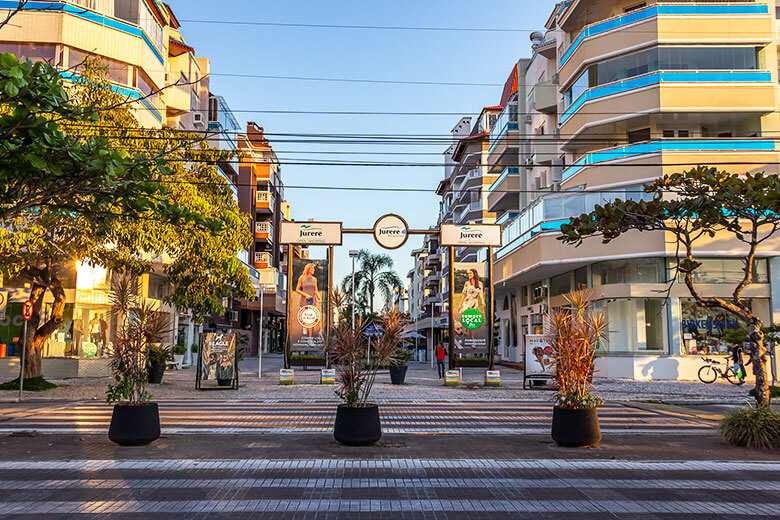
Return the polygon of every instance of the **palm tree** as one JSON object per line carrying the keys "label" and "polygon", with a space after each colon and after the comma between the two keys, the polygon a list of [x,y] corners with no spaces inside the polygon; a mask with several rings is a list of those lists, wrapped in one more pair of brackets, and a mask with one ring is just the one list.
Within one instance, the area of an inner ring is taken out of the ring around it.
{"label": "palm tree", "polygon": [[[360,295],[367,296],[370,314],[374,314],[374,298],[377,291],[381,294],[385,301],[389,300],[392,292],[401,288],[403,284],[397,273],[393,270],[393,261],[388,254],[372,254],[369,250],[361,249],[357,257],[360,269],[355,272],[356,307],[360,306]],[[352,274],[346,276],[342,282],[342,290],[351,302],[352,289]]]}

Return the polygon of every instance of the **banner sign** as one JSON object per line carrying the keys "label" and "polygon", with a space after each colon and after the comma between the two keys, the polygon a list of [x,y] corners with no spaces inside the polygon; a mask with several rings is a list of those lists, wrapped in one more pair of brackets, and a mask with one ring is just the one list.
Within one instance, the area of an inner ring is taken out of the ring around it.
{"label": "banner sign", "polygon": [[238,360],[237,349],[238,339],[236,333],[206,333],[201,336],[200,350],[198,360],[196,388],[200,389],[200,382],[211,380],[232,381],[231,388],[238,389]]}
{"label": "banner sign", "polygon": [[374,238],[379,245],[386,249],[397,249],[401,247],[405,244],[409,237],[408,226],[405,220],[399,216],[394,214],[390,214],[380,217],[376,222],[373,229]]}
{"label": "banner sign", "polygon": [[328,222],[282,222],[280,230],[280,243],[286,244],[338,245],[342,245],[342,223],[338,222],[334,223]]}
{"label": "banner sign", "polygon": [[292,285],[292,292],[288,298],[288,352],[304,352],[321,353],[325,351],[324,328],[327,315],[328,296],[329,292],[328,283],[328,261],[311,259],[293,259],[291,279]]}
{"label": "banner sign", "polygon": [[462,225],[450,224],[441,224],[440,233],[440,242],[442,246],[453,246],[462,247],[466,246],[481,247],[502,247],[502,239],[501,226],[497,224]]}
{"label": "banner sign", "polygon": [[525,348],[524,377],[527,379],[548,379],[552,378],[555,368],[555,363],[553,357],[553,351],[544,335],[534,335],[530,334],[525,336]]}
{"label": "banner sign", "polygon": [[454,325],[454,336],[455,355],[460,356],[470,354],[489,355],[490,344],[489,339],[492,330],[492,326],[489,322],[490,287],[486,272],[487,268],[485,262],[455,262],[454,267],[454,282],[453,286],[454,296],[453,304],[450,308],[451,318]]}

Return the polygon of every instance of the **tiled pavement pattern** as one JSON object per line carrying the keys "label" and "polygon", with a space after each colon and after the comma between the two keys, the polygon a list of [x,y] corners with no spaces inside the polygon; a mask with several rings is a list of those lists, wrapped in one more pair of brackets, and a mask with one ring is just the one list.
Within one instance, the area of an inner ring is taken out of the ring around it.
{"label": "tiled pavement pattern", "polygon": [[535,518],[593,518],[647,519],[652,518],[777,518],[780,513],[780,462],[645,462],[610,460],[497,460],[475,459],[440,460],[422,459],[355,460],[202,460],[165,460],[0,462],[0,516],[5,519],[70,519],[81,518],[120,519],[159,518],[186,519],[243,518],[284,519],[388,519],[489,518],[493,520]]}
{"label": "tiled pavement pattern", "polygon": [[[331,433],[335,415],[335,403],[331,401],[284,401],[275,400],[263,402],[219,401],[159,402],[163,434],[314,433]],[[552,407],[549,403],[512,401],[496,402],[457,402],[396,401],[380,403],[383,430],[386,434],[401,433],[432,434],[549,434]],[[33,407],[26,410],[14,409],[0,416],[0,434],[31,430],[52,434],[104,434],[108,429],[112,408],[104,404],[92,403],[75,403],[70,405]],[[603,434],[712,434],[713,423],[690,418],[665,415],[652,411],[615,404],[608,404],[598,410]]]}

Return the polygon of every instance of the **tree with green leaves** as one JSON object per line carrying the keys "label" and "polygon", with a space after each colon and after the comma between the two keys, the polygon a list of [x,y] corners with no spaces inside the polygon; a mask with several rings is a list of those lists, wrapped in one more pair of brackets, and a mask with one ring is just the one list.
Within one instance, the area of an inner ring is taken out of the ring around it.
{"label": "tree with green leaves", "polygon": [[[767,359],[761,320],[743,297],[744,290],[753,282],[756,256],[762,246],[772,239],[777,240],[780,227],[780,180],[779,176],[754,173],[742,175],[730,174],[707,166],[699,166],[688,171],[667,175],[644,187],[646,193],[654,194],[651,201],[618,200],[595,208],[592,212],[574,218],[561,228],[563,242],[578,245],[587,237],[599,234],[605,244],[632,230],[663,232],[677,241],[677,270],[670,283],[674,283],[680,275],[698,306],[725,310],[737,316],[747,326],[751,347],[752,368],[756,381],[756,403],[760,408],[769,406],[770,398],[767,374]],[[702,264],[697,258],[697,246],[717,236],[730,239],[740,246],[738,250],[744,262],[742,278],[735,286],[730,298],[703,296],[694,278],[696,271]]]}
{"label": "tree with green leaves", "polygon": [[[377,292],[382,295],[385,302],[389,300],[393,291],[402,288],[402,283],[398,275],[393,269],[393,260],[388,254],[372,254],[369,250],[361,249],[357,258],[360,269],[355,272],[354,283],[356,310],[361,306],[361,296],[367,299],[369,313],[374,315],[374,300]],[[352,274],[344,278],[341,285],[348,302],[350,303],[353,291],[352,282]]]}
{"label": "tree with green leaves", "polygon": [[[252,242],[247,216],[240,212],[227,181],[216,171],[215,161],[229,159],[224,152],[209,150],[202,137],[170,128],[146,129],[139,127],[126,101],[105,78],[105,69],[97,62],[88,62],[79,81],[68,88],[67,101],[74,106],[89,107],[95,117],[88,120],[64,117],[53,123],[64,140],[54,142],[52,151],[67,157],[72,143],[98,142],[123,163],[121,167],[80,184],[70,177],[82,175],[81,170],[61,171],[71,192],[61,203],[41,203],[7,215],[0,230],[0,274],[29,280],[34,311],[24,343],[27,361],[24,378],[41,376],[41,350],[50,335],[62,326],[65,304],[64,271],[77,260],[135,277],[154,270],[164,274],[174,290],[165,299],[180,309],[191,309],[196,320],[214,312],[223,312],[222,298],[231,295],[252,299],[254,292],[247,270],[235,256]],[[42,324],[39,317],[47,290],[53,296],[53,303],[47,320]],[[3,110],[14,111],[13,103],[8,101]]]}

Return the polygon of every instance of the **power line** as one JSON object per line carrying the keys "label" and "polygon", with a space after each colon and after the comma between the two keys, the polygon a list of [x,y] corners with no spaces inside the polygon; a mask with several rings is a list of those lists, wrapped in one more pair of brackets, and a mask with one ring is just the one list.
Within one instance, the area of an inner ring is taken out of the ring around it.
{"label": "power line", "polygon": [[474,27],[406,26],[368,25],[323,24],[271,22],[224,20],[190,19],[181,19],[180,22],[207,24],[256,26],[273,27],[306,28],[331,29],[376,30],[407,31],[448,32],[481,32],[504,33],[530,33],[539,29],[496,28]]}

